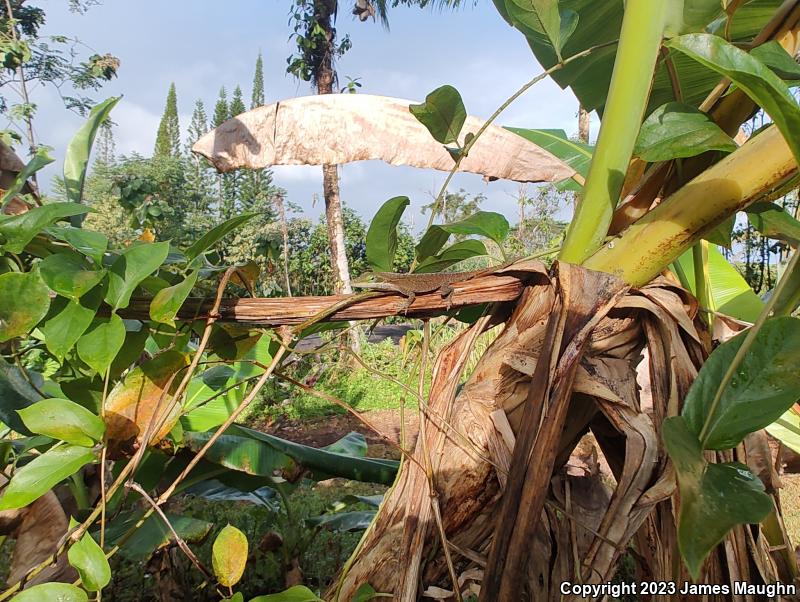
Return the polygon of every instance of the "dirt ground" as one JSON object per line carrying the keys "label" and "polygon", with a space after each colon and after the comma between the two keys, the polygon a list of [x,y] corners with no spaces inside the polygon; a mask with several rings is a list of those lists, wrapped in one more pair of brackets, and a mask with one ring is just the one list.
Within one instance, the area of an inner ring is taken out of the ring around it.
{"label": "dirt ground", "polygon": [[[351,414],[330,416],[306,420],[294,420],[280,419],[269,425],[259,425],[260,430],[299,443],[315,447],[323,447],[334,442],[353,431],[363,434],[368,442],[368,457],[399,459],[400,453],[398,448],[401,432],[400,412],[396,410],[376,410],[360,413],[366,421],[375,428],[371,428]],[[413,449],[419,431],[419,417],[417,408],[409,408],[404,414],[406,449]]]}

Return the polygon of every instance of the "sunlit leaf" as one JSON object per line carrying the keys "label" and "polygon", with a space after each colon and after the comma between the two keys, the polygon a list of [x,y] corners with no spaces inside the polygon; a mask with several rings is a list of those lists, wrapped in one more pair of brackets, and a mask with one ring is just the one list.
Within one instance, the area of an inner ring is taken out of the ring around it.
{"label": "sunlit leaf", "polygon": [[719,0],[673,0],[666,3],[665,28],[665,36],[670,37],[704,30],[707,25],[723,13],[722,5]]}
{"label": "sunlit leaf", "polygon": [[19,272],[8,272],[0,275],[0,343],[26,334],[46,316],[50,305],[50,301],[48,289],[37,271],[23,273]]}
{"label": "sunlit leaf", "polygon": [[460,221],[448,224],[442,224],[438,226],[443,230],[451,234],[462,235],[476,235],[483,236],[492,240],[501,246],[508,234],[510,227],[506,218],[500,213],[484,211],[478,211]]}
{"label": "sunlit leaf", "polygon": [[91,109],[88,119],[77,132],[68,145],[65,157],[63,174],[66,194],[68,200],[78,204],[82,201],[83,189],[91,150],[98,129],[106,120],[110,112],[119,101],[121,97],[112,97],[100,103]]}
{"label": "sunlit leaf", "polygon": [[121,318],[113,313],[108,319],[96,320],[86,333],[77,341],[76,347],[78,355],[83,361],[100,374],[103,375],[121,349],[125,339],[125,327]]}
{"label": "sunlit leaf", "polygon": [[225,587],[232,587],[240,581],[247,563],[248,549],[248,541],[243,532],[228,523],[219,533],[212,546],[212,565],[215,576],[221,585]]}
{"label": "sunlit leaf", "polygon": [[253,218],[256,214],[250,213],[241,215],[231,218],[211,229],[189,247],[184,253],[188,261],[191,261],[218,242],[225,236],[241,225]]}
{"label": "sunlit leaf", "polygon": [[737,148],[736,144],[708,115],[689,105],[673,101],[659,107],[644,120],[634,150],[635,155],[648,162],[666,161],[670,159],[692,157],[708,151],[716,151],[731,152]]}
{"label": "sunlit leaf", "polygon": [[259,596],[250,600],[250,602],[324,602],[305,586],[297,585],[279,593]]}
{"label": "sunlit leaf", "polygon": [[111,581],[111,570],[104,552],[89,533],[85,533],[78,542],[74,543],[68,550],[68,561],[78,572],[83,586],[89,591],[100,591]]}
{"label": "sunlit leaf", "polygon": [[48,230],[54,237],[63,240],[69,244],[77,251],[95,260],[100,266],[102,263],[103,256],[108,246],[108,240],[106,236],[99,232],[79,228],[69,227],[51,226]]}
{"label": "sunlit leaf", "polygon": [[17,470],[4,490],[0,502],[0,510],[6,510],[24,507],[37,499],[61,481],[75,473],[87,464],[96,460],[94,449],[78,446],[74,446],[65,444],[48,450]]}
{"label": "sunlit leaf", "polygon": [[26,589],[12,598],[10,602],[41,602],[46,601],[69,602],[88,602],[88,597],[85,591],[71,584],[54,583],[45,583],[33,586]]}
{"label": "sunlit leaf", "polygon": [[796,80],[800,79],[800,65],[781,45],[777,40],[771,40],[758,46],[750,51],[750,54],[765,64],[783,80]]}
{"label": "sunlit leaf", "polygon": [[[528,129],[508,127],[505,128],[523,137],[549,152],[566,163],[585,179],[587,177],[592,158],[594,147],[569,138],[564,130],[554,129]],[[582,190],[581,186],[571,178],[555,184],[559,190]]]}
{"label": "sunlit leaf", "polygon": [[153,431],[151,442],[159,441],[168,434],[178,419],[180,412],[180,403],[169,404],[171,395],[178,387],[185,373],[184,368],[190,363],[187,355],[175,350],[170,350],[161,353],[152,359],[143,363],[132,370],[110,392],[106,401],[105,412],[109,440],[115,442],[126,442],[143,435],[155,412],[158,411],[160,428]]}
{"label": "sunlit leaf", "polygon": [[100,418],[85,408],[69,400],[56,398],[50,398],[41,400],[26,408],[18,410],[20,417],[31,432],[41,434],[79,446],[90,447],[101,440],[106,427]]}
{"label": "sunlit leaf", "polygon": [[0,216],[0,248],[12,253],[21,253],[29,242],[40,232],[53,223],[64,218],[87,213],[91,209],[83,205],[63,202],[65,203],[55,203],[33,208],[19,215],[7,216]]}
{"label": "sunlit leaf", "polygon": [[44,335],[45,343],[49,351],[59,359],[63,359],[75,346],[77,342],[89,327],[104,297],[105,291],[104,286],[100,286],[76,300],[69,300],[59,296],[53,302],[49,316],[40,327]]}
{"label": "sunlit leaf", "polygon": [[366,235],[366,256],[371,269],[376,272],[393,272],[393,265],[398,239],[397,228],[404,211],[410,204],[409,197],[399,196],[388,200],[380,208],[372,220]]}
{"label": "sunlit leaf", "polygon": [[169,251],[169,242],[164,242],[133,245],[120,254],[111,266],[109,272],[109,287],[106,300],[115,309],[127,307],[131,296],[136,287],[148,276],[157,270],[165,260]]}
{"label": "sunlit leaf", "polygon": [[156,294],[151,302],[149,311],[151,319],[155,321],[164,323],[174,326],[175,316],[192,290],[197,280],[199,272],[196,270],[190,273],[186,278],[177,284],[162,289]]}
{"label": "sunlit leaf", "polygon": [[429,258],[419,264],[419,266],[415,269],[415,273],[428,273],[441,271],[457,263],[473,257],[487,255],[487,251],[484,245],[481,241],[473,239],[469,239],[463,241],[457,242],[443,250],[440,254]]}
{"label": "sunlit leaf", "polygon": [[445,85],[436,89],[427,95],[424,103],[416,105],[410,105],[409,110],[428,130],[435,140],[443,144],[448,144],[456,142],[466,119],[467,114],[460,94],[453,86]]}
{"label": "sunlit leaf", "polygon": [[[726,259],[715,247],[709,247],[709,266],[711,290],[712,297],[717,311],[744,321],[752,322],[756,320],[764,305],[762,301],[750,287],[739,272]],[[677,260],[687,278],[691,292],[696,293],[695,288],[694,268],[690,249]]]}
{"label": "sunlit leaf", "polygon": [[739,524],[760,523],[773,509],[773,502],[764,492],[764,485],[745,465],[738,463],[710,464],[704,459],[698,438],[687,426],[683,417],[674,417],[666,419],[662,426],[663,441],[676,469],[680,491],[680,507],[678,519],[678,543],[681,554],[694,580],[699,578],[703,562],[714,547],[721,542],[730,529]]}
{"label": "sunlit leaf", "polygon": [[800,454],[800,415],[795,408],[791,408],[772,424],[766,427],[767,432],[796,453]]}
{"label": "sunlit leaf", "polygon": [[753,204],[746,209],[748,218],[753,227],[766,237],[778,240],[782,240],[796,246],[800,243],[800,221],[796,220],[790,213],[775,203],[762,202]]}
{"label": "sunlit leaf", "polygon": [[42,260],[39,265],[41,276],[50,289],[59,294],[72,299],[77,299],[96,286],[106,275],[106,270],[93,270],[79,254],[66,251],[50,255]]}
{"label": "sunlit leaf", "polygon": [[800,129],[800,109],[796,100],[782,80],[757,58],[738,48],[721,38],[710,34],[690,34],[674,38],[667,42],[667,46],[683,53],[732,81],[756,103],[764,109],[778,127],[796,159],[800,160],[800,141],[796,134]]}
{"label": "sunlit leaf", "polygon": [[[726,388],[710,421],[705,444],[706,449],[728,449],[736,446],[749,433],[765,427],[775,421],[800,398],[800,319],[787,317],[768,319],[759,331],[754,342],[739,365],[733,378]],[[690,431],[698,437],[706,422],[711,403],[723,377],[748,332],[743,332],[718,346],[705,362],[686,397],[682,414]]]}

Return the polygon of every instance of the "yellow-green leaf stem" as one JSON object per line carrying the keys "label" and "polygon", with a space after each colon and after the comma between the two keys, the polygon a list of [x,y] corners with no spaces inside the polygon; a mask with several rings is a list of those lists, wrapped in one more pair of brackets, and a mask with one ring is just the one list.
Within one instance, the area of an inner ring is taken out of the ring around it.
{"label": "yellow-green leaf stem", "polygon": [[568,230],[560,260],[572,263],[581,263],[601,245],[605,237],[623,185],[628,166],[648,101],[654,70],[663,35],[666,0],[628,0],[625,11],[615,63],[597,144],[587,179],[583,197]]}
{"label": "yellow-green leaf stem", "polygon": [[695,288],[700,306],[703,311],[703,318],[710,327],[713,322],[714,303],[710,285],[710,280],[708,254],[708,241],[702,240],[694,245],[692,253],[695,279]]}
{"label": "yellow-green leaf stem", "polygon": [[797,172],[797,164],[789,147],[776,127],[771,126],[736,151],[689,182],[639,220],[630,226],[618,237],[606,243],[583,264],[586,268],[613,273],[635,287],[644,285],[707,233],[731,215],[747,206]]}

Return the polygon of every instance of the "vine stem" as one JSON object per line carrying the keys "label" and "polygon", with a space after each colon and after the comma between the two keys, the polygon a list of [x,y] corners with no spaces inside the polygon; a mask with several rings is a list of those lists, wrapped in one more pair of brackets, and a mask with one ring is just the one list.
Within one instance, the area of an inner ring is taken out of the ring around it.
{"label": "vine stem", "polygon": [[[469,152],[479,138],[498,117],[515,101],[532,87],[553,73],[558,71],[574,61],[586,57],[598,50],[615,45],[619,42],[614,40],[602,44],[598,44],[564,59],[536,76],[524,84],[501,104],[462,147],[458,157],[448,174],[431,208],[431,213],[425,230],[430,229],[450,183],[458,170],[464,158],[468,156]],[[412,262],[409,272],[413,270],[417,264],[416,257]]]}
{"label": "vine stem", "polygon": [[759,331],[770,315],[775,304],[789,281],[789,277],[797,265],[800,256],[800,252],[795,252],[792,257],[775,289],[753,325],[748,330],[745,338],[724,375],[717,389],[714,397],[709,407],[706,418],[699,436],[701,445],[704,449],[710,430],[714,420],[714,416],[720,403],[722,396],[744,358],[750,349]]}

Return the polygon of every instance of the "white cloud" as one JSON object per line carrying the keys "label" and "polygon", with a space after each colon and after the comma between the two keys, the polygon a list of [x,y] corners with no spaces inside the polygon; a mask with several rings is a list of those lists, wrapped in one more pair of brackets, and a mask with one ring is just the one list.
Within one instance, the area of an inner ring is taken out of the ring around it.
{"label": "white cloud", "polygon": [[116,147],[118,154],[130,154],[135,152],[145,155],[150,155],[154,146],[158,127],[160,120],[160,115],[138,104],[123,98],[114,110],[112,117],[116,125],[114,129]]}

